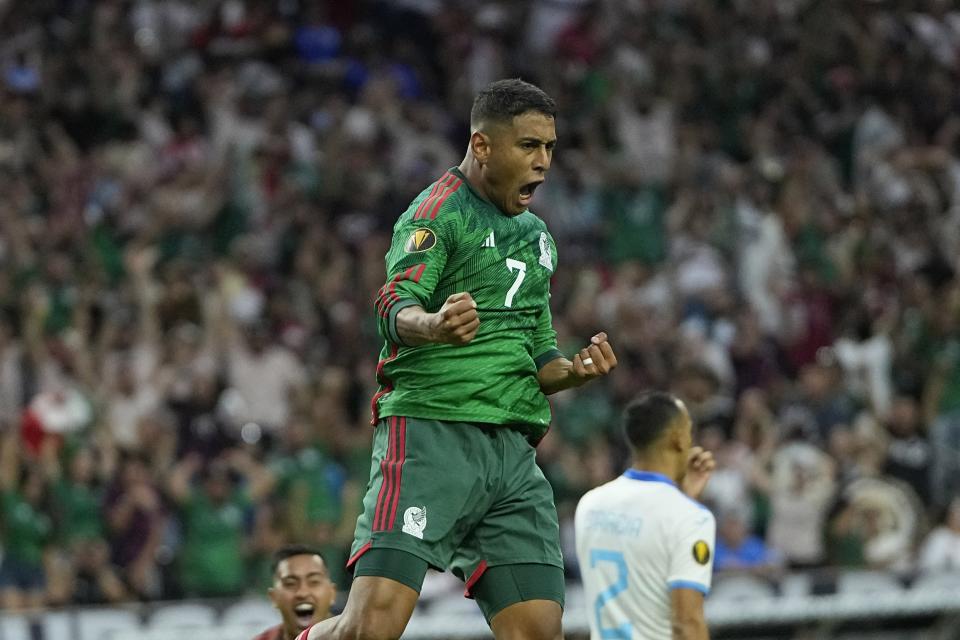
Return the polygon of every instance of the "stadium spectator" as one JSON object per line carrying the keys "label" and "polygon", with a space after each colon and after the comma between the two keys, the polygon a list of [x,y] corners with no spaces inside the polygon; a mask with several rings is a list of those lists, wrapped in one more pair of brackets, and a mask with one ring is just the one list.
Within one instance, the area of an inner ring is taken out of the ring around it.
{"label": "stadium spectator", "polygon": [[144,455],[127,453],[122,456],[117,473],[107,487],[104,498],[104,514],[111,551],[111,562],[121,570],[125,581],[134,593],[143,598],[159,597],[163,592],[161,569],[157,561],[157,550],[161,542],[166,515],[161,495],[151,474],[148,461]]}
{"label": "stadium spectator", "polygon": [[[195,597],[228,596],[241,594],[246,581],[247,560],[250,555],[246,535],[251,528],[252,512],[272,487],[273,479],[269,472],[245,450],[233,449],[205,464],[197,454],[188,455],[174,467],[170,474],[167,489],[178,509],[183,528],[182,552],[179,569],[180,585],[186,595]],[[193,485],[194,477],[200,471],[199,486]]]}
{"label": "stadium spectator", "polygon": [[55,528],[57,547],[53,562],[48,564],[49,598],[55,604],[81,603],[86,604],[99,604],[122,601],[128,598],[127,589],[116,570],[110,562],[110,550],[105,540],[106,530],[102,511],[104,485],[115,471],[112,449],[102,443],[96,448],[82,445],[62,453],[52,446],[44,446],[42,461],[51,496],[50,510]]}
{"label": "stadium spectator", "polygon": [[918,562],[918,568],[925,572],[932,572],[956,570],[960,569],[960,498],[953,498],[947,510],[944,520],[931,531],[923,542],[919,551]]}
{"label": "stadium spectator", "polygon": [[22,451],[16,431],[9,430],[2,435],[0,455],[0,512],[3,516],[1,529],[3,537],[4,553],[0,566],[0,597],[4,609],[15,611],[39,607],[44,603],[46,583],[44,557],[52,538],[53,524],[47,512],[47,489],[42,470],[37,464],[21,464]]}
{"label": "stadium spectator", "polygon": [[823,537],[825,520],[836,491],[835,472],[835,463],[826,453],[807,443],[794,441],[778,448],[772,457],[770,475],[765,481],[768,487],[771,510],[767,533],[770,546],[782,552],[790,565],[794,567],[808,567],[821,565],[826,559]]}
{"label": "stadium spectator", "polygon": [[885,474],[907,483],[925,504],[929,504],[931,499],[930,482],[930,473],[933,454],[931,443],[923,432],[921,421],[921,410],[916,400],[908,396],[899,395],[895,398],[886,423],[889,439],[886,452],[886,459],[883,470]]}
{"label": "stadium spectator", "polygon": [[354,522],[358,514],[358,488],[350,481],[345,468],[333,459],[330,445],[315,436],[317,432],[307,417],[293,416],[284,429],[281,449],[269,460],[269,468],[277,483],[272,502],[277,512],[284,539],[308,540],[323,552],[323,556],[331,561],[326,573],[333,579],[347,579],[342,568],[347,559],[342,547],[346,539],[352,536],[352,529],[341,524]]}
{"label": "stadium spectator", "polygon": [[718,572],[729,571],[768,574],[783,568],[783,559],[776,550],[768,546],[764,540],[758,536],[750,533],[751,525],[747,512],[743,509],[732,508],[719,514],[717,526],[717,538],[714,559],[714,569]]}

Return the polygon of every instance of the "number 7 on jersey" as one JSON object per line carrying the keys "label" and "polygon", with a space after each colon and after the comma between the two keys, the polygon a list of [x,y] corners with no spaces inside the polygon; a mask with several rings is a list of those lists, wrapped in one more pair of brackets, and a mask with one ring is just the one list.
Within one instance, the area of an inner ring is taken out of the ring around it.
{"label": "number 7 on jersey", "polygon": [[517,271],[516,279],[508,291],[504,303],[506,307],[512,307],[513,300],[525,277],[526,265],[523,261],[516,260],[511,258],[506,258],[506,266],[510,272]]}

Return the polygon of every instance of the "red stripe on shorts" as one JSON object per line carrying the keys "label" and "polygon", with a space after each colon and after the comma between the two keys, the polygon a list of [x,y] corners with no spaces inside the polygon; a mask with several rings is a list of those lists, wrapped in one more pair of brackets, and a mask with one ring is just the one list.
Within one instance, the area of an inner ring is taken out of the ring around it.
{"label": "red stripe on shorts", "polygon": [[391,477],[389,471],[391,456],[394,455],[394,434],[396,427],[397,418],[393,415],[390,419],[390,424],[389,437],[387,451],[380,464],[381,475],[383,479],[378,495],[372,528],[372,531],[378,531],[382,529],[380,523],[383,518],[384,512],[388,510],[387,503],[391,491],[390,487],[391,481]]}
{"label": "red stripe on shorts", "polygon": [[472,598],[471,589],[481,577],[487,568],[487,564],[486,560],[482,560],[474,572],[466,582],[465,586],[464,597]]}
{"label": "red stripe on shorts", "polygon": [[387,473],[390,480],[388,491],[385,498],[381,524],[379,530],[384,531],[390,531],[393,527],[393,520],[390,519],[391,507],[399,492],[397,484],[397,461],[399,458],[399,418],[394,417],[390,435],[393,454],[387,466]]}
{"label": "red stripe on shorts", "polygon": [[396,517],[402,483],[402,470],[405,459],[405,443],[406,421],[405,417],[400,418],[398,438],[399,440],[399,452],[397,459],[394,463],[395,471],[395,492],[392,501],[388,523],[391,529],[396,521]]}
{"label": "red stripe on shorts", "polygon": [[349,570],[359,559],[363,554],[370,550],[372,546],[372,541],[369,541],[362,546],[350,557],[345,566]]}

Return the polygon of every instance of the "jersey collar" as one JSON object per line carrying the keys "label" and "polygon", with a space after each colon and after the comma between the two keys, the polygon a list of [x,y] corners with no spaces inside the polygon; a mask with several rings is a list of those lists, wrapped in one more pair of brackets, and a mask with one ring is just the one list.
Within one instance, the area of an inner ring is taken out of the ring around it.
{"label": "jersey collar", "polygon": [[467,187],[470,193],[482,202],[493,209],[493,211],[502,216],[517,218],[525,213],[529,212],[529,208],[522,213],[515,216],[506,216],[497,206],[484,196],[479,193],[470,182],[463,172],[456,166],[449,169],[448,172],[454,175],[461,180]]}
{"label": "jersey collar", "polygon": [[665,483],[676,487],[676,483],[665,475],[659,473],[637,470],[629,467],[622,476],[630,479],[644,481]]}
{"label": "jersey collar", "polygon": [[449,169],[448,172],[454,175],[461,180],[462,180],[472,194],[481,201],[495,208],[495,205],[475,190],[473,186],[463,172],[456,166]]}

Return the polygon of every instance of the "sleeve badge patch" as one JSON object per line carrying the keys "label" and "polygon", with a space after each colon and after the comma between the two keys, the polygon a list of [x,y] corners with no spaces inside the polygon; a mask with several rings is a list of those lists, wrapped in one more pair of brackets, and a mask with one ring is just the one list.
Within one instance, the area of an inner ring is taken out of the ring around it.
{"label": "sleeve badge patch", "polygon": [[436,236],[431,230],[424,228],[419,228],[414,231],[409,238],[404,247],[405,253],[416,253],[428,251],[436,245]]}
{"label": "sleeve badge patch", "polygon": [[697,563],[702,565],[706,565],[710,559],[711,555],[710,549],[707,543],[703,540],[699,540],[694,543],[692,550],[693,556]]}
{"label": "sleeve badge patch", "polygon": [[541,232],[539,240],[540,255],[539,260],[540,264],[552,273],[554,269],[553,264],[551,247],[546,232]]}

